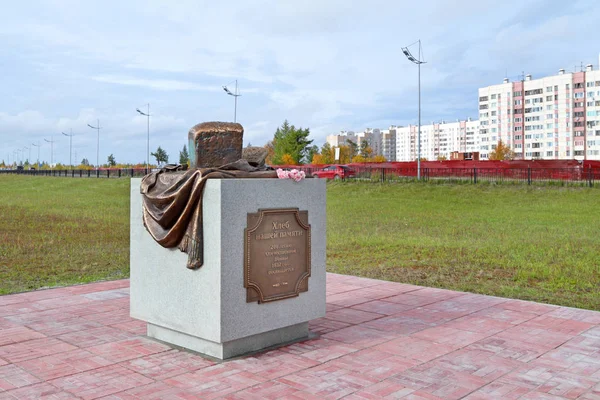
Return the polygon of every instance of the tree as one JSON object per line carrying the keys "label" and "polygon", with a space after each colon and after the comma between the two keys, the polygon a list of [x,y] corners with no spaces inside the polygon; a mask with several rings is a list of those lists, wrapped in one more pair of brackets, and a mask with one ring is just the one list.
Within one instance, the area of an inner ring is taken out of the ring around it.
{"label": "tree", "polygon": [[369,145],[368,141],[365,139],[364,138],[361,142],[360,147],[360,155],[366,159],[370,157],[373,151]]}
{"label": "tree", "polygon": [[189,161],[189,156],[186,145],[184,144],[183,148],[179,153],[179,164],[184,165],[188,165]]}
{"label": "tree", "polygon": [[108,166],[110,167],[114,167],[116,164],[115,158],[113,154],[110,154],[108,157]]}
{"label": "tree", "polygon": [[274,150],[274,146],[273,141],[269,141],[264,147],[267,151],[267,156],[265,160],[266,164],[273,164]]}
{"label": "tree", "polygon": [[280,128],[279,126],[274,135],[273,143],[274,149],[274,154],[272,158],[272,164],[283,164],[283,155],[289,154],[294,161],[294,164],[301,164],[306,158],[308,154],[308,148],[311,144],[313,140],[307,140],[310,133],[309,129],[296,128],[294,125],[290,125],[286,119]]}
{"label": "tree", "polygon": [[504,144],[502,140],[499,140],[496,146],[496,148],[489,153],[488,158],[490,160],[510,160],[514,159],[515,155],[511,148]]}
{"label": "tree", "polygon": [[306,161],[310,163],[312,161],[315,154],[319,154],[319,150],[318,146],[314,145],[313,145],[307,148],[307,150]]}
{"label": "tree", "polygon": [[321,147],[322,164],[332,164],[334,161],[334,150],[333,150],[328,142],[327,142]]}
{"label": "tree", "polygon": [[155,157],[159,165],[161,162],[168,163],[168,156],[165,150],[163,149],[159,146],[156,151],[156,152],[151,153],[151,156]]}
{"label": "tree", "polygon": [[366,162],[366,160],[361,154],[357,155],[352,158],[352,162],[355,163],[362,163]]}
{"label": "tree", "polygon": [[320,154],[317,153],[313,154],[313,157],[311,161],[311,164],[319,165],[324,164],[323,160],[323,156]]}
{"label": "tree", "polygon": [[81,165],[88,166],[90,165],[88,160],[87,158],[83,158],[81,162]]}
{"label": "tree", "polygon": [[372,162],[379,163],[387,162],[386,158],[382,155],[378,155],[374,157],[373,156]]}
{"label": "tree", "polygon": [[445,161],[447,160],[447,156],[445,155],[438,155],[437,157],[437,161]]}
{"label": "tree", "polygon": [[357,143],[353,141],[348,139],[347,142],[349,149],[350,149],[349,154],[349,158],[351,159],[358,154],[359,150]]}
{"label": "tree", "polygon": [[282,164],[285,165],[297,165],[297,164],[291,155],[290,155],[286,153],[286,154],[283,155],[282,160]]}

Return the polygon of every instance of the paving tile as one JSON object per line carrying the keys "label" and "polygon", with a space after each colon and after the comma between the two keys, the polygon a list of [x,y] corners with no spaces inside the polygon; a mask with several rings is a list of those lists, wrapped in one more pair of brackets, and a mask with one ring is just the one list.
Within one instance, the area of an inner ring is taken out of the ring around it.
{"label": "paving tile", "polygon": [[132,339],[123,340],[118,342],[112,342],[87,348],[86,350],[102,357],[103,358],[115,363],[142,357],[153,354],[167,351],[171,349],[169,346],[146,338],[137,337]]}
{"label": "paving tile", "polygon": [[101,327],[102,325],[95,322],[89,321],[79,317],[63,320],[53,320],[48,318],[47,320],[27,324],[28,327],[47,336],[58,336],[66,333],[91,329]]}
{"label": "paving tile", "polygon": [[522,398],[522,396],[530,392],[529,389],[518,386],[505,383],[493,382],[473,392],[464,398],[466,400],[496,400],[500,399],[505,400],[516,400]]}
{"label": "paving tile", "polygon": [[100,398],[102,400],[188,400],[198,398],[192,393],[169,385],[163,382],[156,382],[146,385],[138,386],[131,389]]}
{"label": "paving tile", "polygon": [[577,375],[588,377],[600,372],[600,351],[594,352],[578,351],[577,349],[561,346],[542,355],[538,358],[530,362],[530,365],[541,366],[558,370],[566,370]]}
{"label": "paving tile", "polygon": [[518,325],[526,321],[536,318],[539,315],[531,312],[517,311],[501,308],[501,305],[480,310],[470,315],[472,316],[489,318],[494,319],[499,321],[508,322],[514,325]]}
{"label": "paving tile", "polygon": [[547,304],[543,304],[534,302],[515,299],[511,299],[504,302],[497,307],[501,308],[524,312],[533,313],[540,315],[545,314],[560,308],[559,306]]}
{"label": "paving tile", "polygon": [[436,365],[442,368],[465,373],[482,378],[485,382],[491,382],[501,377],[510,372],[528,365],[520,361],[500,357],[491,352],[481,350],[465,349],[461,349],[454,352],[449,353],[433,361],[429,361],[431,365]]}
{"label": "paving tile", "polygon": [[393,381],[410,388],[431,394],[444,399],[459,399],[480,388],[488,384],[483,378],[463,372],[444,368],[438,364],[434,363],[427,363],[412,368],[390,379]]}
{"label": "paving tile", "polygon": [[30,340],[44,338],[45,335],[28,328],[20,326],[12,327],[0,330],[0,346],[11,345],[9,344],[18,343]]}
{"label": "paving tile", "polygon": [[557,309],[546,314],[547,316],[560,318],[567,319],[594,324],[600,324],[600,312],[566,307],[562,307]]}
{"label": "paving tile", "polygon": [[412,295],[425,297],[430,299],[434,299],[438,301],[446,300],[462,296],[467,293],[460,292],[444,289],[434,288],[422,287],[417,290],[409,292]]}
{"label": "paving tile", "polygon": [[274,350],[253,356],[231,361],[228,364],[235,368],[255,374],[267,379],[273,379],[315,366],[320,365],[320,362],[304,357],[277,350]]}
{"label": "paving tile", "polygon": [[372,329],[360,326],[353,326],[346,328],[322,335],[322,338],[335,340],[340,342],[352,344],[357,347],[364,348],[371,347],[384,342],[394,339],[396,335],[390,332]]}
{"label": "paving tile", "polygon": [[152,380],[118,365],[111,365],[69,376],[60,378],[50,381],[51,384],[59,388],[83,399],[94,399],[106,396],[140,386],[146,385],[152,383]]}
{"label": "paving tile", "polygon": [[0,318],[0,330],[2,330],[10,328],[15,328],[20,326],[20,325],[5,318],[1,317]]}
{"label": "paving tile", "polygon": [[349,307],[358,304],[364,303],[372,300],[371,298],[358,296],[355,295],[351,292],[345,292],[343,293],[333,294],[327,296],[327,302],[331,304],[340,306],[345,307]]}
{"label": "paving tile", "polygon": [[114,324],[112,324],[109,326],[137,335],[146,335],[147,331],[147,326],[146,322],[138,320],[131,320],[131,321]]}
{"label": "paving tile", "polygon": [[525,362],[528,362],[535,359],[551,350],[551,348],[530,343],[514,340],[510,340],[499,338],[492,336],[467,346],[468,349],[483,350],[495,353],[498,357],[513,359]]}
{"label": "paving tile", "polygon": [[536,389],[539,392],[571,399],[575,399],[588,391],[597,384],[596,380],[574,374],[564,371],[563,371],[556,374]]}
{"label": "paving tile", "polygon": [[338,330],[346,327],[350,326],[350,324],[343,322],[332,320],[325,318],[320,318],[315,320],[309,321],[309,330],[316,333],[323,334]]}
{"label": "paving tile", "polygon": [[41,382],[40,379],[21,368],[13,364],[8,365],[0,366],[0,394],[1,392],[22,387]]}
{"label": "paving tile", "polygon": [[413,294],[415,292],[408,292],[410,293],[405,293],[394,296],[388,297],[385,298],[385,301],[390,302],[403,304],[418,307],[438,302],[438,299],[432,298],[425,296],[417,296]]}
{"label": "paving tile", "polygon": [[442,344],[446,344],[458,348],[464,347],[487,337],[491,335],[486,333],[482,333],[466,331],[447,327],[442,325],[426,329],[415,333],[411,335],[412,337],[426,340]]}
{"label": "paving tile", "polygon": [[433,342],[412,337],[401,337],[373,347],[373,349],[404,357],[423,362],[426,362],[444,355],[456,350],[457,348],[453,346]]}
{"label": "paving tile", "polygon": [[299,390],[287,385],[278,382],[268,381],[226,396],[222,399],[227,400],[245,400],[280,399],[287,398],[299,392]]}
{"label": "paving tile", "polygon": [[23,400],[74,400],[79,398],[58,388],[48,383],[44,382],[8,391],[3,393],[7,396],[5,398],[2,392],[0,392],[0,399]]}
{"label": "paving tile", "polygon": [[102,326],[101,327],[70,332],[57,336],[58,339],[81,348],[84,348],[101,345],[106,343],[119,341],[133,338],[138,336],[134,334],[114,327]]}
{"label": "paving tile", "polygon": [[365,311],[385,315],[391,315],[415,308],[414,306],[398,303],[389,302],[380,300],[376,300],[352,306],[351,308],[357,310]]}
{"label": "paving tile", "polygon": [[133,371],[155,380],[161,380],[185,373],[194,371],[214,365],[215,363],[194,354],[176,350],[170,350],[165,352],[150,355],[123,362],[119,364]]}
{"label": "paving tile", "polygon": [[417,391],[411,388],[406,387],[396,382],[393,382],[389,380],[384,380],[382,381],[358,391],[352,395],[345,398],[346,399],[366,400],[375,399],[403,399],[410,394],[411,394]]}
{"label": "paving tile", "polygon": [[520,324],[520,326],[525,327],[543,328],[551,331],[574,336],[581,334],[587,331],[593,331],[594,327],[598,328],[598,337],[600,337],[600,329],[595,325],[590,323],[548,316],[549,315],[542,315]]}
{"label": "paving tile", "polygon": [[129,287],[129,279],[124,279],[122,280],[99,282],[88,284],[77,285],[66,287],[65,290],[71,294],[84,294],[96,292]]}
{"label": "paving tile", "polygon": [[81,349],[76,349],[43,357],[32,359],[17,363],[18,366],[31,373],[45,380],[49,380],[74,374],[106,366],[113,363],[103,358]]}
{"label": "paving tile", "polygon": [[520,398],[520,399],[525,400],[563,400],[564,398],[565,397],[550,395],[549,394],[536,391],[531,391],[521,397]]}
{"label": "paving tile", "polygon": [[224,396],[264,382],[267,380],[259,375],[244,371],[226,364],[220,364],[193,372],[184,374],[164,380],[165,384],[193,393],[196,398],[211,399]]}
{"label": "paving tile", "polygon": [[357,310],[349,308],[344,308],[327,313],[326,316],[327,319],[334,320],[351,324],[357,324],[383,317],[380,314]]}
{"label": "paving tile", "polygon": [[118,289],[114,289],[97,292],[87,293],[88,294],[83,294],[80,296],[90,300],[100,301],[116,299],[121,298],[129,298],[129,288],[120,288]]}
{"label": "paving tile", "polygon": [[322,338],[306,341],[294,344],[280,348],[281,351],[302,356],[319,362],[325,362],[359,350],[359,347],[333,340]]}
{"label": "paving tile", "polygon": [[327,365],[341,369],[359,373],[362,375],[379,380],[383,380],[389,378],[407,370],[421,363],[420,361],[393,355],[392,354],[372,349],[367,349],[352,353],[327,362]]}
{"label": "paving tile", "polygon": [[472,314],[467,316],[448,321],[444,326],[451,328],[473,332],[486,333],[492,335],[514,326],[512,323],[491,318],[479,316],[473,316]]}
{"label": "paving tile", "polygon": [[425,315],[417,316],[406,315],[403,313],[399,313],[390,316],[384,317],[364,323],[361,326],[383,331],[392,332],[398,335],[407,335],[438,325]]}
{"label": "paving tile", "polygon": [[73,315],[65,311],[65,309],[51,309],[49,310],[39,310],[29,311],[8,316],[4,318],[8,320],[20,325],[27,325],[41,322],[52,321],[59,321],[70,320],[77,317],[76,315]]}
{"label": "paving tile", "polygon": [[498,333],[493,336],[495,338],[519,341],[545,347],[552,348],[557,347],[573,338],[575,335],[547,329],[546,328],[526,326],[523,324],[508,329]]}
{"label": "paving tile", "polygon": [[[351,371],[340,369],[333,365],[327,364],[319,366],[302,371],[277,379],[277,382],[284,384],[299,390],[303,393],[306,393],[323,398],[339,398],[353,393],[368,386],[377,383],[377,379]],[[300,396],[300,393],[295,394]]]}
{"label": "paving tile", "polygon": [[99,313],[91,314],[83,316],[83,318],[91,322],[94,322],[103,325],[112,325],[134,321],[130,316],[128,309],[119,309],[111,312]]}
{"label": "paving tile", "polygon": [[58,339],[47,337],[43,337],[44,338],[30,340],[9,345],[0,346],[0,357],[13,363],[14,363],[34,358],[37,358],[53,354],[75,349],[76,347]]}

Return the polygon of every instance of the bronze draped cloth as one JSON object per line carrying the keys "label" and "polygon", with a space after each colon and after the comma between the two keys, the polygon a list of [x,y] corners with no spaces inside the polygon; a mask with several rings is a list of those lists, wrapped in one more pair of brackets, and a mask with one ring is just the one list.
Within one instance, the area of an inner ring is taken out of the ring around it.
{"label": "bronze draped cloth", "polygon": [[240,160],[217,168],[192,169],[187,171],[181,171],[181,166],[170,165],[157,172],[150,173],[142,179],[141,188],[141,193],[143,197],[143,219],[144,225],[152,237],[162,246],[168,248],[178,246],[180,250],[188,254],[187,268],[196,269],[203,265],[202,194],[207,179],[248,178],[277,178],[276,172],[272,170],[259,169],[250,165],[244,160]]}

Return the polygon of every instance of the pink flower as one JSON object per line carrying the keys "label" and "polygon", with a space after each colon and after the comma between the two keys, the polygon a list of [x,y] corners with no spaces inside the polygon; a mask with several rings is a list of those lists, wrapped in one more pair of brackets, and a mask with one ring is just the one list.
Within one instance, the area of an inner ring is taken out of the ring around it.
{"label": "pink flower", "polygon": [[281,169],[277,169],[277,175],[279,179],[292,179],[297,182],[298,182],[305,178],[306,176],[305,172],[304,171],[300,171],[296,169],[292,169],[291,171],[286,171]]}
{"label": "pink flower", "polygon": [[279,179],[287,179],[289,178],[289,174],[288,171],[283,170],[280,168],[276,171]]}

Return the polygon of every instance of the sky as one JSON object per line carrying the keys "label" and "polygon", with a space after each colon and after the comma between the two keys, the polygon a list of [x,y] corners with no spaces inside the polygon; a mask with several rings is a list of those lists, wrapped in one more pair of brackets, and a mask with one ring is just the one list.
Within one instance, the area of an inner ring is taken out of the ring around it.
{"label": "sky", "polygon": [[[234,99],[222,90],[224,84],[233,90],[238,79],[240,95],[237,106],[237,119],[244,127],[244,144],[264,145],[286,119],[297,127],[309,128],[315,144],[322,146],[326,136],[344,130],[359,130],[417,123],[417,67],[404,57],[401,48],[421,39],[425,64],[421,67],[422,122],[477,118],[477,88],[502,82],[504,76],[516,81],[523,72],[537,77],[554,74],[562,67],[570,72],[582,63],[598,67],[600,4],[597,0],[566,1],[548,0],[507,1],[437,0],[408,1],[394,0],[213,1],[193,0],[162,1],[152,0],[136,1],[29,0],[3,3],[0,22],[0,160],[13,160],[16,149],[35,161],[39,149],[40,159],[69,164],[69,139],[60,132],[72,134],[72,162],[86,158],[95,165],[98,151],[100,164],[112,153],[117,162],[146,162],[147,118],[136,113],[136,107],[144,111],[150,103],[150,151],[160,146],[167,151],[170,162],[177,162],[191,126],[204,121],[234,121]],[[100,121],[99,150],[97,131],[87,127]]]}

